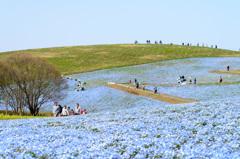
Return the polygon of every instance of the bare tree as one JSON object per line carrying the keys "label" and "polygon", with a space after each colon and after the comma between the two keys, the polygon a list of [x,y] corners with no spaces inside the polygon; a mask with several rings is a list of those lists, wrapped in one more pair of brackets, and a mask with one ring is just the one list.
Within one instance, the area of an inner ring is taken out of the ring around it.
{"label": "bare tree", "polygon": [[24,100],[24,94],[17,85],[14,84],[8,85],[4,87],[4,91],[3,92],[5,93],[1,93],[4,95],[2,95],[5,101],[6,109],[6,115],[8,111],[8,105],[15,113],[16,114],[20,113],[18,114],[22,115],[23,112],[24,114],[24,109],[26,105],[26,102]]}
{"label": "bare tree", "polygon": [[18,111],[22,112],[25,106],[30,111],[31,115],[37,115],[42,105],[47,102],[51,100],[55,100],[63,98],[65,96],[63,90],[67,88],[67,84],[66,80],[62,78],[60,72],[52,65],[42,58],[29,56],[24,54],[15,54],[11,55],[5,59],[6,62],[0,60],[0,83],[1,89],[5,97],[8,96],[9,105],[13,106]]}

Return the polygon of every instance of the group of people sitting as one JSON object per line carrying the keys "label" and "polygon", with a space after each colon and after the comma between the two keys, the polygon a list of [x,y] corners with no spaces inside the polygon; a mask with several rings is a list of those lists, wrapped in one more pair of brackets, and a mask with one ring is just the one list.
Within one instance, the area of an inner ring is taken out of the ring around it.
{"label": "group of people sitting", "polygon": [[79,88],[75,91],[81,91],[85,90],[84,85],[86,85],[86,82],[75,79],[75,81],[78,81],[77,87]]}
{"label": "group of people sitting", "polygon": [[86,109],[81,109],[81,108],[77,102],[75,110],[71,109],[70,111],[70,107],[67,108],[66,106],[62,107],[62,106],[57,104],[57,102],[55,102],[53,108],[53,116],[55,117],[60,116],[58,117],[63,116],[76,115],[87,114],[87,113]]}

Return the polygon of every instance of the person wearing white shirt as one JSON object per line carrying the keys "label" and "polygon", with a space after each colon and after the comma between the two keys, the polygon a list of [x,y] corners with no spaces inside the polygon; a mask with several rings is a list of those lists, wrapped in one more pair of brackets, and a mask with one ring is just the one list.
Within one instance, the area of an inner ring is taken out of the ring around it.
{"label": "person wearing white shirt", "polygon": [[80,108],[79,103],[75,104],[77,105],[74,112],[75,112],[75,115],[80,115],[81,111],[81,106]]}
{"label": "person wearing white shirt", "polygon": [[59,109],[59,106],[58,108],[57,102],[55,102],[53,108],[53,116],[56,117],[58,113]]}
{"label": "person wearing white shirt", "polygon": [[69,116],[69,113],[65,105],[62,111],[62,116]]}

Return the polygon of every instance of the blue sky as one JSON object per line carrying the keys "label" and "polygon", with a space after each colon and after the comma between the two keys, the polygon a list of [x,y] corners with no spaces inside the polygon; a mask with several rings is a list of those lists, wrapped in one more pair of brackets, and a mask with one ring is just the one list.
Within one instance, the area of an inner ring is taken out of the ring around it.
{"label": "blue sky", "polygon": [[0,18],[1,22],[0,29],[0,52],[7,51],[37,48],[65,46],[105,44],[126,43],[132,43],[136,40],[143,44],[148,38],[152,42],[161,40],[165,43],[181,44],[183,42],[190,42],[195,45],[203,42],[209,45],[218,45],[219,48],[234,50],[239,50],[240,46],[240,22],[239,18],[240,14],[240,1],[236,0],[229,1],[217,0],[204,0],[200,1],[186,0],[181,1],[179,0],[123,0],[119,1],[107,0],[91,0],[87,1],[79,0],[11,0],[0,0]]}

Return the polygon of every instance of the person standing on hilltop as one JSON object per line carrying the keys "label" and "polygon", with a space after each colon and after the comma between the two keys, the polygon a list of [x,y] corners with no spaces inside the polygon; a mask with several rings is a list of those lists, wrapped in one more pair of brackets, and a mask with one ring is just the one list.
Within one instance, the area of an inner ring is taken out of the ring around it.
{"label": "person standing on hilltop", "polygon": [[231,66],[227,66],[227,71],[229,71],[230,67]]}
{"label": "person standing on hilltop", "polygon": [[196,77],[194,80],[194,84],[196,84]]}

